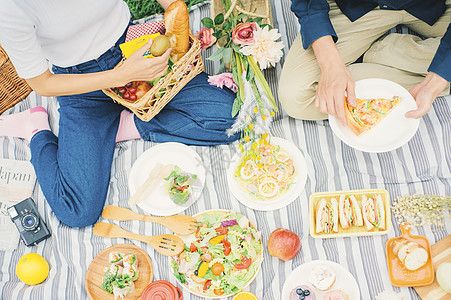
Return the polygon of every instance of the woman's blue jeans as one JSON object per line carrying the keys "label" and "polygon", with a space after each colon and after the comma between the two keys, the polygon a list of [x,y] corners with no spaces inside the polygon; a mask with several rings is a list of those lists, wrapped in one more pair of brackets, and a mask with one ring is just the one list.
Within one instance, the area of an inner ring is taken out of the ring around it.
{"label": "woman's blue jeans", "polygon": [[[60,107],[59,134],[57,138],[51,131],[41,131],[35,134],[30,143],[33,164],[42,190],[51,208],[59,220],[71,227],[81,227],[94,224],[102,212],[107,195],[116,137],[121,111],[125,108],[114,102],[100,90],[89,93],[58,97]],[[235,95],[229,90],[225,90],[209,85],[206,73],[201,73],[191,81],[149,122],[142,121],[135,116],[135,123],[139,132],[143,139],[154,142],[179,142],[191,145],[213,145],[229,143],[237,139],[238,135],[228,137],[225,131],[232,126],[234,119],[230,116]],[[98,72],[111,69],[121,60],[121,53],[118,46],[125,39],[125,32],[115,45],[99,58],[70,68],[53,67],[52,71],[57,74],[73,74]]]}

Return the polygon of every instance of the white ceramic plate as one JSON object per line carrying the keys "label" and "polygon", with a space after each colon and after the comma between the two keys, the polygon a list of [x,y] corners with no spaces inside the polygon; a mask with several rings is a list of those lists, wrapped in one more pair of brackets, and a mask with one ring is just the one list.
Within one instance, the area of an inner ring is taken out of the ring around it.
{"label": "white ceramic plate", "polygon": [[234,174],[241,157],[241,153],[238,153],[233,156],[227,175],[229,186],[234,197],[244,205],[255,210],[268,211],[279,209],[288,205],[294,201],[303,191],[307,178],[307,172],[305,158],[299,149],[291,142],[285,139],[275,137],[271,137],[271,143],[279,146],[289,152],[294,161],[294,163],[297,173],[294,184],[281,196],[275,199],[266,201],[253,199],[251,195],[246,191],[242,190],[238,182],[235,178]]}
{"label": "white ceramic plate", "polygon": [[[315,260],[302,264],[293,270],[285,281],[282,291],[282,296],[281,300],[289,300],[290,292],[299,285],[306,285],[311,287],[316,296],[316,299],[323,299],[323,297],[328,291],[339,289],[346,293],[350,299],[360,299],[360,291],[357,283],[355,279],[349,271],[340,265],[334,262],[326,260]],[[336,282],[326,291],[321,291],[315,288],[309,281],[310,271],[319,264],[328,266],[336,275]]]}
{"label": "white ceramic plate", "polygon": [[391,98],[394,96],[400,96],[402,100],[381,122],[370,130],[358,136],[353,133],[349,127],[345,127],[333,116],[329,115],[329,123],[335,135],[340,138],[343,142],[356,149],[367,152],[384,152],[396,149],[404,145],[414,136],[418,129],[420,120],[405,117],[406,112],[417,108],[415,100],[407,90],[398,84],[388,80],[376,78],[372,78],[356,81],[355,85],[356,97],[361,98]]}
{"label": "white ceramic plate", "polygon": [[[234,296],[230,294],[228,295],[214,296],[208,296],[196,291],[195,289],[191,288],[186,284],[183,284],[173,275],[177,282],[182,285],[183,289],[188,292],[203,298],[212,299],[225,299]],[[216,213],[219,214],[225,214],[231,211],[230,210],[222,209],[213,209],[211,210],[207,210],[198,213],[192,216],[198,220],[204,215]],[[193,240],[194,242],[197,238],[193,234],[186,236],[180,236],[188,247]],[[262,261],[260,264],[254,275],[252,276],[246,284],[243,289],[244,290],[249,286],[256,277],[260,270],[262,266]],[[173,274],[173,269],[171,264],[172,264],[173,257],[169,257],[169,267],[171,271],[171,274]],[[257,230],[258,230],[252,222],[250,222],[250,226]],[[264,253],[263,250],[261,253],[262,257]],[[260,239],[260,245],[262,242],[261,237]]]}
{"label": "white ceramic plate", "polygon": [[174,215],[183,211],[195,202],[201,194],[205,181],[205,168],[199,155],[192,149],[184,144],[173,142],[170,142],[157,145],[147,150],[136,160],[131,169],[129,176],[129,183],[130,195],[133,196],[141,185],[146,181],[151,171],[157,163],[178,165],[184,171],[198,176],[197,180],[193,183],[193,193],[186,203],[182,205],[175,204],[170,198],[167,192],[164,191],[164,185],[166,181],[162,180],[156,187],[142,202],[138,203],[138,206],[148,213],[153,215],[164,216]]}

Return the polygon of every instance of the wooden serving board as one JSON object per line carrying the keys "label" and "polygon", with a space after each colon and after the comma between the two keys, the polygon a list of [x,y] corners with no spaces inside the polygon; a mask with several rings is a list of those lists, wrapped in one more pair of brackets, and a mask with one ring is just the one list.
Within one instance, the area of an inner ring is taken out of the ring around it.
{"label": "wooden serving board", "polygon": [[[435,272],[440,264],[446,262],[451,262],[451,235],[449,235],[431,246],[432,262],[433,262],[434,272]],[[445,292],[439,285],[436,278],[432,284],[426,286],[416,287],[414,288],[420,298],[425,300],[429,299],[442,300],[451,299],[451,294]]]}
{"label": "wooden serving board", "polygon": [[126,296],[127,300],[139,299],[143,291],[148,284],[152,282],[153,278],[153,268],[151,260],[147,253],[143,249],[131,244],[117,244],[105,249],[94,258],[87,270],[85,281],[86,292],[91,300],[103,300],[114,299],[114,295],[107,292],[100,287],[103,281],[105,272],[105,268],[111,265],[108,261],[109,255],[110,252],[115,251],[127,254],[131,253],[135,254],[138,260],[138,265],[139,275],[138,279],[134,282],[135,286],[135,290]]}

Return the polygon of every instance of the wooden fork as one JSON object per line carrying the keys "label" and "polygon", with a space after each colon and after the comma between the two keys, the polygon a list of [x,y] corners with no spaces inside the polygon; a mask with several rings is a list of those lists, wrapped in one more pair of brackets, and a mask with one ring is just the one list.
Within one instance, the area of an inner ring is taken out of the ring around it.
{"label": "wooden fork", "polygon": [[195,232],[198,226],[197,220],[194,217],[186,215],[176,215],[164,217],[158,217],[141,214],[136,213],[129,209],[123,207],[113,206],[110,205],[105,207],[103,211],[102,216],[107,219],[122,221],[137,220],[150,222],[157,223],[166,227],[170,230],[176,234],[181,235],[187,235],[191,234]]}
{"label": "wooden fork", "polygon": [[146,243],[152,246],[157,251],[163,255],[168,256],[172,256],[180,254],[184,248],[184,244],[183,240],[179,237],[174,235],[168,234],[159,235],[155,236],[148,236],[137,234],[127,231],[116,225],[108,223],[100,222],[94,225],[93,232],[94,234],[102,237],[111,238],[126,238],[141,241]]}

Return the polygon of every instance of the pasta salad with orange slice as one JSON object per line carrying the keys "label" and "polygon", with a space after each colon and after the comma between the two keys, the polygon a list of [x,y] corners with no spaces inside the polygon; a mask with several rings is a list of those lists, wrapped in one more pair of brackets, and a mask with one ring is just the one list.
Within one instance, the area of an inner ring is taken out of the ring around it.
{"label": "pasta salad with orange slice", "polygon": [[263,140],[258,146],[253,147],[253,151],[249,151],[242,156],[240,160],[235,173],[235,177],[239,183],[240,188],[244,191],[248,192],[255,200],[273,200],[284,194],[292,185],[296,176],[296,170],[293,159],[289,152],[279,146],[267,142],[267,140]]}

